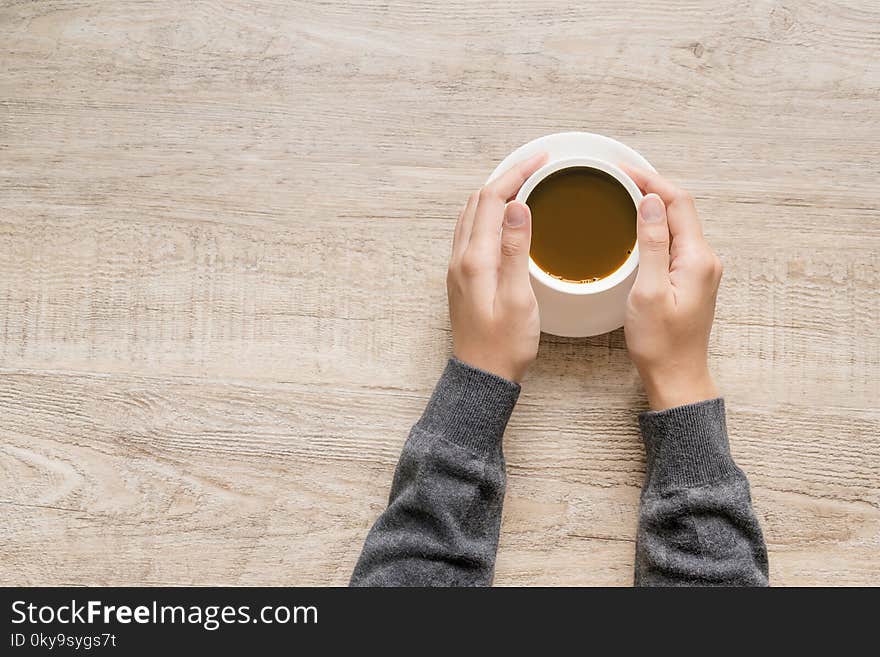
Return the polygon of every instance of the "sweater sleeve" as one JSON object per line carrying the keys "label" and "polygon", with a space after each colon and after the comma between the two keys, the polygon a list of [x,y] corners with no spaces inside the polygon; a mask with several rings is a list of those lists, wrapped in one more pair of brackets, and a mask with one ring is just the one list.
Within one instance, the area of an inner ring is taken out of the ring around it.
{"label": "sweater sleeve", "polygon": [[636,547],[635,584],[644,586],[691,585],[766,586],[768,582],[768,560],[762,533],[753,509],[747,477],[734,463],[729,450],[723,399],[714,399],[657,412],[643,413],[639,419],[647,456],[647,474],[642,494]]}
{"label": "sweater sleeve", "polygon": [[370,530],[350,582],[354,586],[488,586],[492,583],[505,485],[505,468],[502,449],[502,436],[520,391],[519,385],[451,358],[422,416],[413,428],[404,447],[394,476],[388,505]]}

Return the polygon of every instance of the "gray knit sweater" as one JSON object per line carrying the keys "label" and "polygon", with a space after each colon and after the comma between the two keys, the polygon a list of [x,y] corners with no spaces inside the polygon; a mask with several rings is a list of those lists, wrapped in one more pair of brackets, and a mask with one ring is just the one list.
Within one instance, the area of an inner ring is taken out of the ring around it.
{"label": "gray knit sweater", "polygon": [[[352,586],[478,586],[492,583],[505,485],[505,468],[501,438],[520,391],[519,385],[451,359],[419,421],[415,424],[405,445],[392,484],[389,503],[369,533],[351,579]],[[747,479],[730,457],[723,400],[716,399],[640,416],[640,426],[647,453],[647,471],[641,501],[635,560],[636,585],[768,585],[768,564],[764,541],[752,507]]]}

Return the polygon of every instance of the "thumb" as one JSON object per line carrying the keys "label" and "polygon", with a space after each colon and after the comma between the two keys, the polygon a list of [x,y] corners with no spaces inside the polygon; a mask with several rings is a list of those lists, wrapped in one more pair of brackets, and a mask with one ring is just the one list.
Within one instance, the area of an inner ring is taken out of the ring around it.
{"label": "thumb", "polygon": [[637,235],[639,250],[639,269],[635,285],[644,292],[651,290],[661,290],[668,285],[670,257],[669,253],[670,243],[670,236],[665,205],[658,195],[652,193],[645,196],[638,208],[637,227]]}
{"label": "thumb", "polygon": [[501,239],[501,257],[499,277],[499,292],[503,294],[511,294],[515,295],[523,290],[530,290],[529,273],[529,255],[531,236],[531,212],[527,205],[518,201],[514,201],[507,204],[505,208]]}

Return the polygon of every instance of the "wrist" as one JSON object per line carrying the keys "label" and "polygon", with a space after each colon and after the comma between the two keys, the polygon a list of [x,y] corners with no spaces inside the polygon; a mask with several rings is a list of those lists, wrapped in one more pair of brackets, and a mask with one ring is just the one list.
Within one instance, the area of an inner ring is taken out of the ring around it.
{"label": "wrist", "polygon": [[470,354],[465,350],[454,350],[453,355],[459,361],[469,366],[489,373],[515,383],[519,384],[524,376],[529,364],[522,365],[518,365],[506,359],[494,358],[487,354]]}
{"label": "wrist", "polygon": [[643,383],[650,408],[655,411],[664,410],[711,399],[717,398],[719,393],[707,366],[694,369],[673,368],[668,370],[661,370],[639,371]]}
{"label": "wrist", "polygon": [[448,363],[421,418],[416,426],[429,434],[435,435],[480,454],[490,454],[500,446],[505,428],[520,392],[520,385],[452,358]]}

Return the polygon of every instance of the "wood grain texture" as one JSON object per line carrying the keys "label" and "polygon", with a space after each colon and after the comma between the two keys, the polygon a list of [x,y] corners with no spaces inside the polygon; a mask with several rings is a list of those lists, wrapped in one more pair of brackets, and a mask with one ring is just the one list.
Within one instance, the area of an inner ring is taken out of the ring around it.
{"label": "wood grain texture", "polygon": [[[709,239],[726,264],[712,344],[712,365],[728,402],[734,457],[750,475],[755,504],[768,540],[773,584],[880,584],[880,327],[877,322],[880,281],[880,6],[870,1],[629,2],[422,2],[0,2],[0,584],[345,584],[370,523],[383,507],[397,456],[447,357],[450,341],[443,280],[454,219],[463,200],[515,146],[542,134],[583,128],[627,141],[696,196]],[[644,465],[635,421],[645,403],[620,331],[583,341],[545,336],[505,440],[509,477],[496,584],[625,584],[631,582],[637,505]]]}

